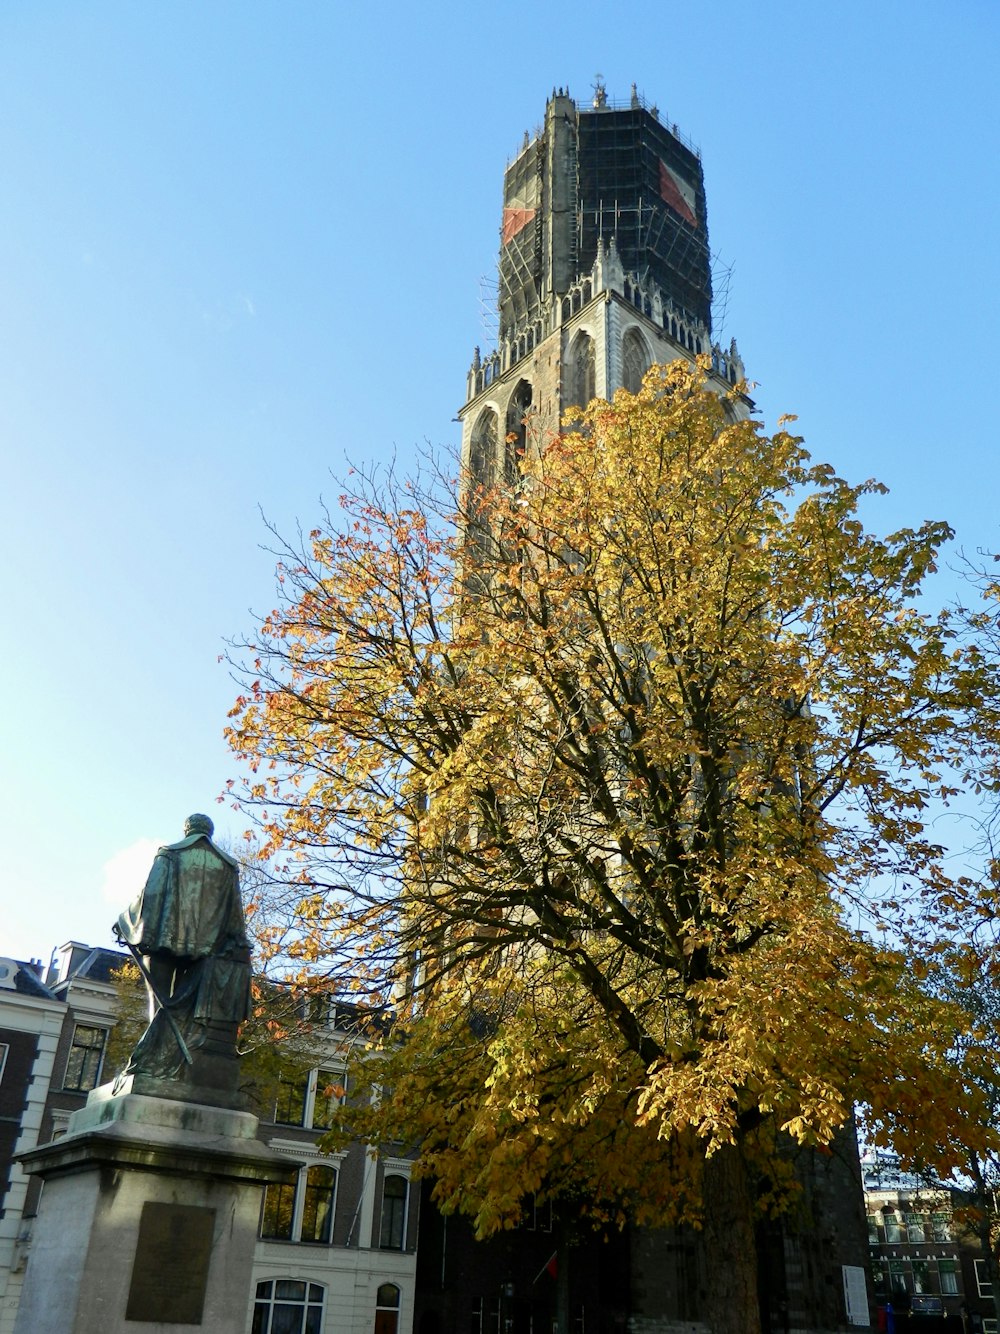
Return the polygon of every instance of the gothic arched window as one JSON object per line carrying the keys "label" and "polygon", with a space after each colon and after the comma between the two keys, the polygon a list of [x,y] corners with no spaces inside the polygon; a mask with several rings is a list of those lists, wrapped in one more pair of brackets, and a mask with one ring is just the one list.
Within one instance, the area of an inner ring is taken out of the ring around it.
{"label": "gothic arched window", "polygon": [[624,336],[622,348],[622,379],[624,388],[631,393],[638,393],[641,388],[643,378],[651,363],[643,338],[637,330],[631,328]]}
{"label": "gothic arched window", "polygon": [[491,486],[495,478],[497,459],[498,431],[497,415],[492,409],[486,408],[478,419],[474,428],[471,443],[469,463],[469,470],[473,483],[480,486]]}
{"label": "gothic arched window", "polygon": [[507,411],[504,456],[504,482],[511,486],[516,485],[519,479],[518,461],[523,457],[526,445],[526,430],[525,419],[531,408],[532,400],[532,385],[526,380],[520,380],[510,400]]}
{"label": "gothic arched window", "polygon": [[580,331],[574,340],[571,347],[570,381],[568,399],[571,404],[585,408],[595,396],[595,342],[587,333]]}

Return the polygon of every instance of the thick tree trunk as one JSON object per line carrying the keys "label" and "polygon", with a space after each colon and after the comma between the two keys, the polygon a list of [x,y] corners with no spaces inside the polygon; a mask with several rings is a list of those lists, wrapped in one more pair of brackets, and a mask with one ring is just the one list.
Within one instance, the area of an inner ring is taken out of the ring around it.
{"label": "thick tree trunk", "polygon": [[761,1334],[757,1257],[751,1193],[741,1152],[737,1146],[725,1146],[705,1162],[703,1182],[704,1202],[704,1225],[703,1234],[706,1307],[704,1318],[713,1334]]}

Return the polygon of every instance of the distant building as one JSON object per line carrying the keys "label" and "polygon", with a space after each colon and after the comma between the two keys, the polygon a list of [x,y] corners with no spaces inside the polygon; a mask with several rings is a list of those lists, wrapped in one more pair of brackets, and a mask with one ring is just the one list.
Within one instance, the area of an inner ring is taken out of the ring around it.
{"label": "distant building", "polygon": [[876,1302],[882,1317],[890,1306],[894,1316],[908,1316],[910,1334],[933,1334],[938,1330],[955,1334],[998,1334],[991,1285],[987,1278],[979,1242],[961,1222],[961,1209],[968,1199],[956,1185],[903,1172],[895,1155],[883,1152],[866,1155],[862,1162],[872,1272]]}

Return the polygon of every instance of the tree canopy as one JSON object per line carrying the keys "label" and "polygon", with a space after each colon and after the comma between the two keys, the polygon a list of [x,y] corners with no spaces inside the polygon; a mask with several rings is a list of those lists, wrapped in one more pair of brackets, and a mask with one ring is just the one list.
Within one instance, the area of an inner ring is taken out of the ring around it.
{"label": "tree canopy", "polygon": [[568,1194],[600,1220],[698,1223],[732,1254],[752,1244],[753,1211],[781,1206],[793,1184],[787,1145],[826,1145],[862,1102],[871,1132],[944,1171],[981,1132],[976,1088],[948,1058],[964,1021],[961,1008],[921,983],[936,943],[997,909],[992,883],[950,873],[929,818],[996,745],[983,708],[996,684],[947,611],[928,613],[920,593],[950,529],[932,522],[882,538],[866,530],[859,513],[878,485],[851,485],[811,458],[785,421],[770,435],[697,365],[653,368],[639,393],[592,403],[564,433],[526,449],[516,481],[490,487],[466,477],[458,488],[359,477],[324,525],[280,553],[279,602],[244,648],[245,688],[233,710],[229,741],[254,772],[240,798],[255,815],[265,855],[280,858],[299,887],[301,946],[359,997],[395,1011],[394,1041],[365,1062],[380,1099],[344,1110],[343,1134],[416,1142],[442,1207],[469,1213],[483,1235],[514,1222],[531,1192]]}

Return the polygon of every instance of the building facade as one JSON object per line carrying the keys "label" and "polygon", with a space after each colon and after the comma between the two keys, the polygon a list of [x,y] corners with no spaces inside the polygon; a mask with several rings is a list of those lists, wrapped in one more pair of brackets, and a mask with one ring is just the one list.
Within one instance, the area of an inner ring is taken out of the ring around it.
{"label": "building facade", "polygon": [[301,1164],[291,1186],[270,1186],[265,1190],[253,1275],[252,1334],[412,1334],[420,1198],[410,1182],[411,1160],[405,1153],[378,1155],[369,1145],[353,1144],[343,1153],[324,1153],[316,1146],[336,1106],[352,1095],[350,1059],[362,1044],[354,1011],[331,1002],[314,1015],[307,1042],[316,1063],[304,1066],[300,1057],[283,1072],[267,1101],[259,1106],[259,1136],[270,1148]]}

